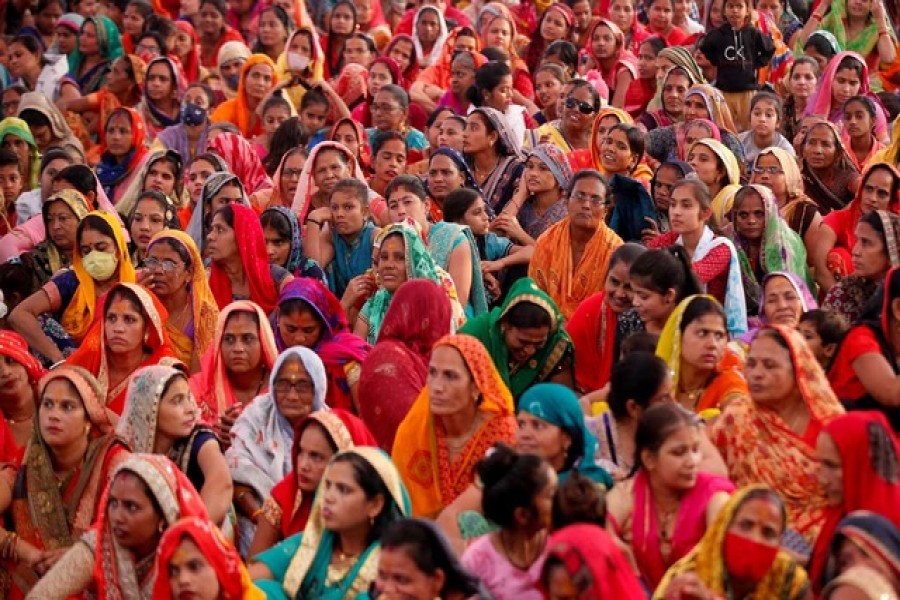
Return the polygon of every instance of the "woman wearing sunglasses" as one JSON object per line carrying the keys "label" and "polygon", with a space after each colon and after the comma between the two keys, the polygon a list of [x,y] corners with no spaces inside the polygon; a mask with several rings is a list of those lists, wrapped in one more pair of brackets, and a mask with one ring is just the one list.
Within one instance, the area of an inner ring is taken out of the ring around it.
{"label": "woman wearing sunglasses", "polygon": [[[551,143],[556,145],[566,154],[579,150],[588,150],[587,161],[590,157],[589,150],[590,146],[592,125],[601,107],[601,102],[599,94],[589,82],[581,80],[570,82],[571,88],[566,95],[561,107],[559,119],[543,125],[533,132],[529,132],[529,137],[532,146],[542,143]],[[589,167],[589,162],[582,165],[573,164],[573,169],[578,166]]]}

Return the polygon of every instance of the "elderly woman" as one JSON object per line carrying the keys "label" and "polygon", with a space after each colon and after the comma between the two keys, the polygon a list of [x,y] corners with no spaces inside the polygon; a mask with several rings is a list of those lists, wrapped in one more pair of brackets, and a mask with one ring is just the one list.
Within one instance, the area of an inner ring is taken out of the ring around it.
{"label": "elderly woman", "polygon": [[568,216],[548,229],[536,243],[528,274],[535,282],[554,302],[566,318],[571,317],[580,302],[589,296],[603,290],[603,279],[612,253],[623,242],[603,221],[609,190],[608,182],[599,172],[591,170],[581,170],[574,176],[567,192],[568,204]]}
{"label": "elderly woman", "polygon": [[[816,117],[811,119],[802,140],[802,144],[799,154],[805,194],[818,205],[823,215],[845,207],[853,198],[854,192],[859,186],[860,174],[847,149],[836,126],[832,123],[821,118]],[[817,273],[820,277],[823,273],[817,269]]]}
{"label": "elderly woman", "polygon": [[312,350],[298,346],[282,352],[271,371],[268,393],[258,396],[237,418],[231,429],[232,444],[225,454],[235,484],[234,501],[239,512],[239,546],[244,550],[249,548],[264,501],[268,498],[274,485],[280,481],[292,470],[294,458],[291,451],[294,441],[294,431],[311,412],[326,408],[327,380],[323,363]]}
{"label": "elderly woman", "polygon": [[[477,339],[464,335],[453,335],[440,339],[432,349],[427,383],[397,431],[392,456],[409,488],[414,514],[433,517],[454,500],[473,482],[475,465],[495,442],[514,443],[516,432],[512,398],[484,347]],[[426,478],[415,473],[428,473]]]}

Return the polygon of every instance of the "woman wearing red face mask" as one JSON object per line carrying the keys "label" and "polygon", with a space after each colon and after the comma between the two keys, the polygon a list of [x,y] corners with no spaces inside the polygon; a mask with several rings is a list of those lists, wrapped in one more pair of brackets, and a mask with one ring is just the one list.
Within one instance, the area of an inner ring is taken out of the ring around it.
{"label": "woman wearing red face mask", "polygon": [[719,514],[698,545],[686,556],[670,568],[654,594],[654,600],[670,600],[688,597],[695,598],[780,598],[792,600],[809,597],[809,582],[806,572],[785,552],[779,549],[781,537],[786,527],[787,513],[782,500],[775,491],[764,486],[750,486],[735,493]]}

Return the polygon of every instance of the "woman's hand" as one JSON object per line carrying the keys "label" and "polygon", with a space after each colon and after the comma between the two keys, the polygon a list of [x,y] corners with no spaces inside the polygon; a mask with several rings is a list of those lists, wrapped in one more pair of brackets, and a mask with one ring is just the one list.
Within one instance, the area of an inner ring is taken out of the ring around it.
{"label": "woman's hand", "polygon": [[213,430],[223,447],[223,451],[231,445],[230,431],[243,408],[242,403],[236,403],[228,408],[225,413],[221,415],[218,422],[213,426]]}
{"label": "woman's hand", "polygon": [[501,234],[514,242],[521,243],[528,237],[523,229],[516,216],[506,213],[501,213],[491,224],[490,229]]}
{"label": "woman's hand", "polygon": [[342,305],[359,309],[378,290],[378,285],[373,274],[362,274],[352,279],[349,283],[342,298]]}
{"label": "woman's hand", "polygon": [[62,548],[60,549],[53,550],[42,552],[38,552],[40,558],[30,565],[37,574],[42,576],[50,570],[62,557],[70,548]]}
{"label": "woman's hand", "polygon": [[329,207],[322,207],[313,210],[308,214],[307,219],[308,221],[311,220],[315,221],[322,225],[325,223],[330,223],[332,219],[332,215],[331,211]]}
{"label": "woman's hand", "polygon": [[715,600],[715,596],[706,586],[695,573],[690,572],[673,578],[669,584],[663,596],[664,600]]}
{"label": "woman's hand", "polygon": [[644,219],[647,223],[647,227],[641,231],[641,235],[642,243],[646,244],[660,235],[660,233],[657,222],[650,217],[644,217]]}

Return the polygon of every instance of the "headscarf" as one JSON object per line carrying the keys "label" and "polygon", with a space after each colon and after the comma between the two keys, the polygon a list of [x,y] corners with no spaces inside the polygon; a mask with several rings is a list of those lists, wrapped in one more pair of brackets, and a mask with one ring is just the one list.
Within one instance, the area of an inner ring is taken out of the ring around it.
{"label": "headscarf", "polygon": [[207,179],[201,191],[200,197],[192,212],[190,220],[185,232],[191,237],[197,247],[202,251],[205,247],[208,228],[212,218],[212,214],[205,214],[214,197],[227,185],[237,185],[241,191],[242,197],[241,205],[249,207],[250,203],[243,184],[237,176],[227,171],[218,171],[211,174]]}
{"label": "headscarf", "polygon": [[[220,45],[213,59],[213,64],[208,66],[214,67],[221,72],[223,66],[231,62],[239,60],[246,61],[251,57],[252,53],[245,43],[240,33],[226,24],[223,28],[223,37],[230,38],[229,34],[234,34],[237,39],[230,39]],[[237,92],[227,85],[222,85],[226,98],[231,99],[236,98]]]}
{"label": "headscarf", "polygon": [[[751,485],[735,492],[718,514],[698,545],[668,570],[653,596],[654,600],[661,600],[674,579],[686,573],[694,573],[711,593],[723,597],[729,593],[730,588],[725,556],[726,537],[738,512],[744,503],[762,493],[777,493],[762,485]],[[805,570],[785,551],[779,550],[771,567],[747,598],[762,600],[778,598],[801,598],[808,589],[809,583]],[[782,522],[782,526],[786,527],[787,523]]]}
{"label": "headscarf", "polygon": [[268,212],[275,212],[281,215],[288,221],[291,233],[290,238],[290,249],[287,262],[283,267],[292,274],[302,267],[307,260],[303,251],[301,240],[301,230],[295,214],[286,207],[278,205],[268,207],[262,214],[261,217]]}
{"label": "headscarf", "polygon": [[708,84],[695,84],[688,91],[685,96],[685,101],[690,96],[697,95],[702,98],[712,121],[717,125],[720,130],[725,130],[733,134],[737,135],[738,130],[734,122],[732,114],[723,94],[716,88]]}
{"label": "headscarf", "polygon": [[599,137],[599,132],[600,122],[607,117],[613,117],[617,119],[619,124],[624,124],[633,125],[634,121],[630,114],[623,110],[615,107],[604,107],[599,111],[592,124],[590,150],[592,163],[595,169],[603,171],[602,165],[600,148],[602,141]]}
{"label": "headscarf", "polygon": [[688,155],[696,145],[704,145],[715,154],[724,166],[727,181],[721,190],[717,193],[712,202],[713,214],[721,221],[731,210],[733,200],[738,188],[729,189],[729,186],[736,186],[740,184],[740,165],[733,152],[721,142],[710,138],[704,138],[696,141],[688,150]]}
{"label": "headscarf", "polygon": [[[145,189],[146,178],[153,165],[162,160],[170,160],[180,165],[182,171],[184,171],[181,154],[174,150],[164,150],[160,149],[146,155],[137,172],[137,176],[131,178],[116,204],[116,210],[122,216],[126,223],[131,223],[135,209]],[[183,179],[178,179],[176,174],[172,195],[163,195],[166,207],[166,214],[164,218],[164,228],[180,228],[177,211],[178,207],[189,203],[189,193],[184,189]],[[173,167],[173,172],[178,170]]]}
{"label": "headscarf", "polygon": [[[120,546],[113,533],[108,514],[109,492],[108,487],[101,501],[97,520],[85,539],[94,552],[93,580],[97,586],[96,597],[112,600],[149,597],[158,573],[152,572],[145,585],[141,586],[132,554]],[[132,474],[139,478],[162,513],[165,528],[172,525],[181,518],[197,517],[205,521],[210,520],[202,499],[185,474],[169,459],[161,455],[133,454],[124,460],[113,473],[112,480],[124,471]]]}
{"label": "headscarf", "polygon": [[577,581],[578,598],[646,598],[646,591],[635,574],[632,566],[612,537],[607,531],[597,525],[585,523],[578,523],[567,526],[552,533],[547,542],[547,556],[545,561],[558,561],[567,573],[571,581]]}
{"label": "headscarf", "polygon": [[[610,89],[614,88],[618,74],[621,69],[625,69],[632,75],[633,79],[638,79],[637,64],[637,57],[626,47],[624,32],[613,22],[606,18],[601,18],[592,25],[588,31],[582,51],[594,59],[596,66],[595,71],[599,74]],[[616,41],[617,50],[615,64],[608,70],[603,69],[601,58],[595,54],[592,42],[595,31],[602,26],[607,27],[612,33]]]}
{"label": "headscarf", "polygon": [[305,162],[293,200],[291,209],[297,216],[300,223],[304,225],[312,202],[312,197],[318,190],[314,177],[315,163],[320,153],[327,149],[337,150],[343,153],[347,159],[352,176],[368,185],[365,176],[356,159],[344,145],[333,141],[325,141],[316,145]]}
{"label": "headscarf", "polygon": [[200,38],[192,24],[189,21],[180,19],[175,22],[176,27],[181,31],[189,35],[192,41],[192,46],[187,55],[186,60],[181,61],[187,81],[198,81],[200,76]]}
{"label": "headscarf", "polygon": [[113,197],[118,185],[130,175],[143,160],[148,151],[145,143],[146,131],[142,116],[137,110],[127,107],[119,107],[110,113],[106,123],[102,125],[104,133],[109,122],[114,116],[125,114],[130,121],[132,139],[129,152],[118,162],[109,154],[105,144],[102,148],[100,163],[96,166],[96,174],[108,197]]}
{"label": "headscarf", "polygon": [[273,187],[273,181],[265,171],[258,154],[250,143],[245,137],[229,132],[220,132],[207,146],[207,151],[215,152],[225,160],[231,171],[241,182],[248,195],[262,189]]}
{"label": "headscarf", "polygon": [[[880,22],[870,14],[868,18],[868,23],[865,28],[850,39],[843,20],[848,17],[847,0],[834,0],[831,4],[830,9],[819,24],[821,30],[817,31],[818,34],[831,33],[839,48],[856,53],[868,58],[873,51],[877,54],[876,46],[880,38]],[[887,31],[892,44],[896,46],[897,40],[892,27],[888,27]],[[839,62],[840,58],[836,56],[831,60]]]}
{"label": "headscarf", "polygon": [[221,348],[225,328],[231,316],[237,313],[248,313],[255,316],[259,323],[258,335],[260,339],[261,351],[260,360],[265,367],[265,372],[271,373],[278,355],[271,327],[264,312],[256,303],[249,301],[236,301],[228,305],[219,313],[214,340],[202,358],[200,371],[192,376],[189,382],[200,412],[201,420],[207,423],[215,423],[219,416],[232,406],[236,401],[222,354]]}
{"label": "headscarf", "polygon": [[136,453],[154,453],[160,405],[164,393],[170,382],[176,378],[181,377],[187,381],[183,370],[163,365],[151,365],[136,370],[131,376],[121,417],[116,426],[116,433],[126,441],[130,449]]}
{"label": "headscarf", "polygon": [[[690,85],[705,84],[706,80],[690,49],[685,47],[673,46],[662,49],[656,58],[669,60],[674,66],[667,71],[662,80],[657,82],[656,93],[647,108],[648,112],[664,110],[662,92],[665,86],[665,82],[675,69],[687,76]],[[671,123],[663,123],[667,125]]]}
{"label": "headscarf", "polygon": [[518,408],[519,413],[526,412],[561,429],[571,440],[572,445],[568,451],[564,468],[559,474],[562,481],[572,472],[576,472],[609,489],[613,488],[613,480],[609,473],[595,462],[598,441],[585,424],[584,414],[577,395],[569,388],[557,383],[538,383],[527,390],[521,397]]}
{"label": "headscarf", "polygon": [[73,133],[64,116],[53,102],[43,94],[36,92],[28,92],[23,94],[19,103],[18,114],[19,118],[24,111],[33,111],[42,115],[50,122],[50,128],[53,139],[48,147],[59,147],[67,151],[76,158],[84,159],[85,153],[82,143]]}
{"label": "headscarf", "polygon": [[829,505],[825,512],[825,522],[816,545],[811,564],[811,575],[818,590],[825,583],[823,579],[831,541],[841,519],[853,511],[868,511],[878,514],[887,519],[896,527],[900,526],[900,471],[898,465],[900,445],[886,416],[878,411],[853,411],[835,418],[823,428],[823,434],[828,436],[836,447],[841,458],[842,472],[842,504],[838,506]]}
{"label": "headscarf", "polygon": [[854,511],[845,516],[840,522],[830,540],[829,556],[823,583],[827,583],[837,576],[837,556],[844,542],[849,541],[871,560],[881,566],[883,572],[892,574],[894,578],[900,578],[900,530],[886,517],[870,511]]}
{"label": "headscarf", "polygon": [[844,208],[845,196],[838,196],[849,188],[851,180],[860,172],[851,156],[851,151],[844,142],[839,129],[836,125],[825,117],[816,117],[810,124],[802,143],[804,148],[813,130],[818,127],[824,126],[828,128],[833,138],[835,147],[834,162],[828,170],[835,175],[835,181],[828,187],[811,169],[804,158],[798,157],[804,182],[805,189],[814,188],[815,202],[823,212],[834,211]]}
{"label": "headscarf", "polygon": [[559,186],[560,190],[568,190],[571,181],[574,175],[571,165],[565,155],[556,144],[539,144],[531,149],[529,156],[535,156],[545,164],[550,170]]}
{"label": "headscarf", "polygon": [[69,12],[62,15],[57,21],[57,27],[62,26],[69,29],[76,34],[80,33],[85,18],[79,14],[74,12]]}
{"label": "headscarf", "polygon": [[[238,204],[232,204],[235,243],[248,285],[251,300],[259,305],[267,315],[276,307],[278,293],[269,266],[263,231],[257,216],[251,208]],[[233,296],[231,282],[223,267],[214,261],[209,270],[209,284],[220,310],[233,302]]]}
{"label": "headscarf", "polygon": [[7,135],[13,135],[21,139],[27,143],[29,147],[29,172],[25,179],[23,188],[27,190],[39,187],[41,155],[28,125],[25,121],[17,117],[7,117],[0,121],[0,144],[4,141]]}
{"label": "headscarf", "polygon": [[237,126],[244,138],[250,138],[261,131],[261,119],[257,119],[256,127],[251,130],[251,123],[253,112],[250,108],[246,93],[246,79],[250,69],[257,65],[266,65],[270,67],[273,75],[270,90],[278,84],[276,63],[269,56],[262,54],[253,54],[244,63],[241,69],[237,93],[236,97],[219,105],[210,116],[210,122],[230,122]]}
{"label": "headscarf", "polygon": [[687,130],[694,125],[701,125],[706,127],[710,132],[710,136],[704,136],[715,140],[721,142],[722,138],[720,127],[714,121],[707,119],[695,119],[688,122],[677,123],[673,126],[676,140],[676,155],[678,159],[683,161],[687,159]]}
{"label": "headscarf", "polygon": [[468,114],[480,113],[489,121],[491,125],[498,133],[500,137],[500,147],[498,147],[498,153],[502,156],[512,156],[518,158],[522,158],[522,139],[517,139],[512,128],[504,114],[494,108],[483,106],[474,109]]}
{"label": "headscarf", "polygon": [[505,51],[509,57],[514,77],[517,71],[527,71],[527,66],[522,58],[520,58],[517,44],[519,37],[519,33],[515,18],[507,6],[501,2],[494,1],[484,5],[479,12],[476,23],[484,23],[476,39],[480,41],[485,40],[492,24],[496,21],[500,19],[506,20],[510,25],[510,30],[511,34],[507,47],[501,49]]}
{"label": "headscarf", "polygon": [[[60,323],[69,335],[78,342],[82,342],[94,321],[96,301],[95,282],[85,269],[79,246],[77,244],[73,250],[72,269],[75,273],[79,283],[74,295],[63,313]],[[117,217],[103,211],[93,211],[84,216],[92,216],[102,219],[110,228],[113,232],[116,249],[118,256],[118,282],[131,284],[135,282],[135,270],[132,264],[122,226]]]}
{"label": "headscarf", "polygon": [[844,571],[833,580],[829,584],[822,593],[822,598],[833,598],[836,589],[854,588],[855,592],[854,597],[858,598],[860,593],[868,600],[897,600],[898,596],[894,586],[886,576],[874,568],[863,563],[857,563]]}
{"label": "headscarf", "polygon": [[44,369],[39,360],[30,353],[28,345],[24,338],[19,334],[11,330],[2,329],[0,332],[0,356],[6,357],[12,359],[25,369],[30,385],[36,390],[39,381],[45,373]]}
{"label": "headscarf", "polygon": [[[148,75],[154,64],[164,63],[168,68],[176,101],[180,105],[183,96],[187,88],[188,83],[180,59],[174,56],[157,56],[148,62],[145,71]],[[160,130],[180,123],[180,113],[172,118],[160,111],[148,94],[147,86],[143,88],[143,104],[146,108],[149,121],[148,125],[156,130]]]}
{"label": "headscarf", "polygon": [[[112,61],[124,55],[120,31],[114,21],[105,15],[96,15],[84,18],[79,32],[83,32],[84,26],[89,22],[94,24],[97,34],[97,39],[99,54],[105,61]],[[81,51],[80,44],[68,55],[69,73],[76,77],[86,57]],[[82,93],[89,93],[97,90],[82,90]]]}
{"label": "headscarf", "polygon": [[403,73],[404,84],[409,85],[416,80],[416,77],[419,72],[420,57],[419,50],[416,46],[416,42],[411,35],[405,34],[398,34],[393,36],[390,43],[388,44],[383,53],[384,56],[389,56],[392,49],[398,42],[406,42],[410,43],[412,50],[412,54],[409,65]]}
{"label": "headscarf", "polygon": [[361,123],[351,118],[345,117],[335,121],[328,133],[326,140],[336,142],[335,138],[339,127],[345,124],[350,124],[355,130],[357,138],[358,150],[358,156],[355,156],[363,171],[368,170],[371,164],[371,149],[365,129]]}
{"label": "headscarf", "polygon": [[[304,35],[311,39],[311,55],[309,65],[303,73],[304,78],[308,81],[322,81],[324,77],[324,53],[321,46],[318,33],[310,25],[306,24],[299,27],[290,33],[284,49],[276,61],[277,75],[280,82],[291,82],[295,77],[289,67],[287,56],[294,38],[299,35]],[[284,92],[295,106],[299,106],[305,91],[301,84],[284,88]],[[305,2],[297,2],[294,6],[305,10]]]}
{"label": "headscarf", "polygon": [[783,277],[788,281],[801,301],[802,309],[804,313],[818,308],[818,303],[807,285],[799,276],[792,272],[786,271],[770,271],[763,277],[760,288],[759,307],[759,316],[761,324],[769,324],[765,314],[765,289],[769,281],[777,277]]}
{"label": "headscarf", "polygon": [[871,162],[884,162],[894,166],[900,165],[900,118],[896,118],[893,123],[890,137],[891,143],[887,146],[879,151],[872,157]]}
{"label": "headscarf", "polygon": [[[805,193],[801,171],[797,160],[793,155],[782,148],[773,146],[761,150],[756,160],[765,155],[771,155],[775,157],[784,173],[786,190],[787,190],[788,201],[785,205],[782,210],[786,209],[789,203],[794,200],[805,198]],[[790,217],[785,215],[786,221]]]}
{"label": "headscarf", "polygon": [[471,483],[476,463],[484,457],[486,451],[497,441],[508,440],[515,435],[515,424],[496,432],[490,431],[490,424],[513,420],[513,400],[485,348],[477,339],[467,335],[458,334],[443,337],[435,344],[434,349],[444,346],[454,348],[461,356],[480,394],[477,409],[490,415],[491,419],[472,435],[461,454],[450,464],[440,447],[436,421],[431,413],[429,387],[423,388],[417,399],[397,430],[392,457],[409,489],[414,515],[419,516],[433,516],[450,503]]}
{"label": "headscarf", "polygon": [[[495,367],[514,398],[518,399],[534,384],[543,381],[553,373],[562,361],[573,352],[572,340],[562,326],[564,318],[551,297],[537,286],[531,278],[525,277],[516,281],[510,289],[503,305],[495,308],[489,313],[470,319],[460,328],[460,332],[477,338],[485,347],[490,355]],[[526,364],[517,366],[510,364],[511,358],[505,339],[502,322],[504,318],[513,308],[524,303],[532,304],[543,310],[549,317],[551,323],[546,342]]]}
{"label": "headscarf", "polygon": [[[817,90],[809,100],[804,115],[816,115],[835,123],[841,123],[843,119],[842,111],[843,107],[832,105],[833,99],[832,86],[841,63],[845,58],[852,57],[862,66],[862,75],[860,79],[860,87],[856,95],[867,96],[873,101],[876,113],[874,124],[876,138],[880,139],[887,136],[888,124],[879,98],[871,91],[869,76],[870,70],[863,56],[853,51],[846,51],[838,54],[831,59],[820,77]],[[829,15],[836,14],[833,6]]]}
{"label": "headscarf", "polygon": [[[464,176],[464,182],[463,187],[474,189],[481,194],[481,189],[477,182],[471,169],[462,154],[458,151],[452,148],[446,146],[442,146],[435,149],[432,153],[429,162],[436,156],[445,156],[451,159],[454,163],[456,167]],[[488,205],[488,210],[491,210]]]}
{"label": "headscarf", "polygon": [[179,520],[165,531],[159,542],[155,567],[157,575],[153,590],[153,598],[167,598],[171,593],[171,585],[168,567],[183,540],[191,540],[197,547],[215,573],[220,586],[220,600],[265,600],[265,595],[253,583],[242,560],[237,551],[222,533],[220,529],[206,519],[195,517],[187,517]]}
{"label": "headscarf", "polygon": [[[440,57],[446,41],[448,37],[448,29],[444,16],[436,7],[429,5],[424,5],[417,10],[413,22],[412,35],[415,51],[419,59],[419,65],[424,68],[436,63]],[[439,26],[439,35],[427,57],[418,35],[418,26],[420,17],[424,11],[432,11],[437,15]]]}

